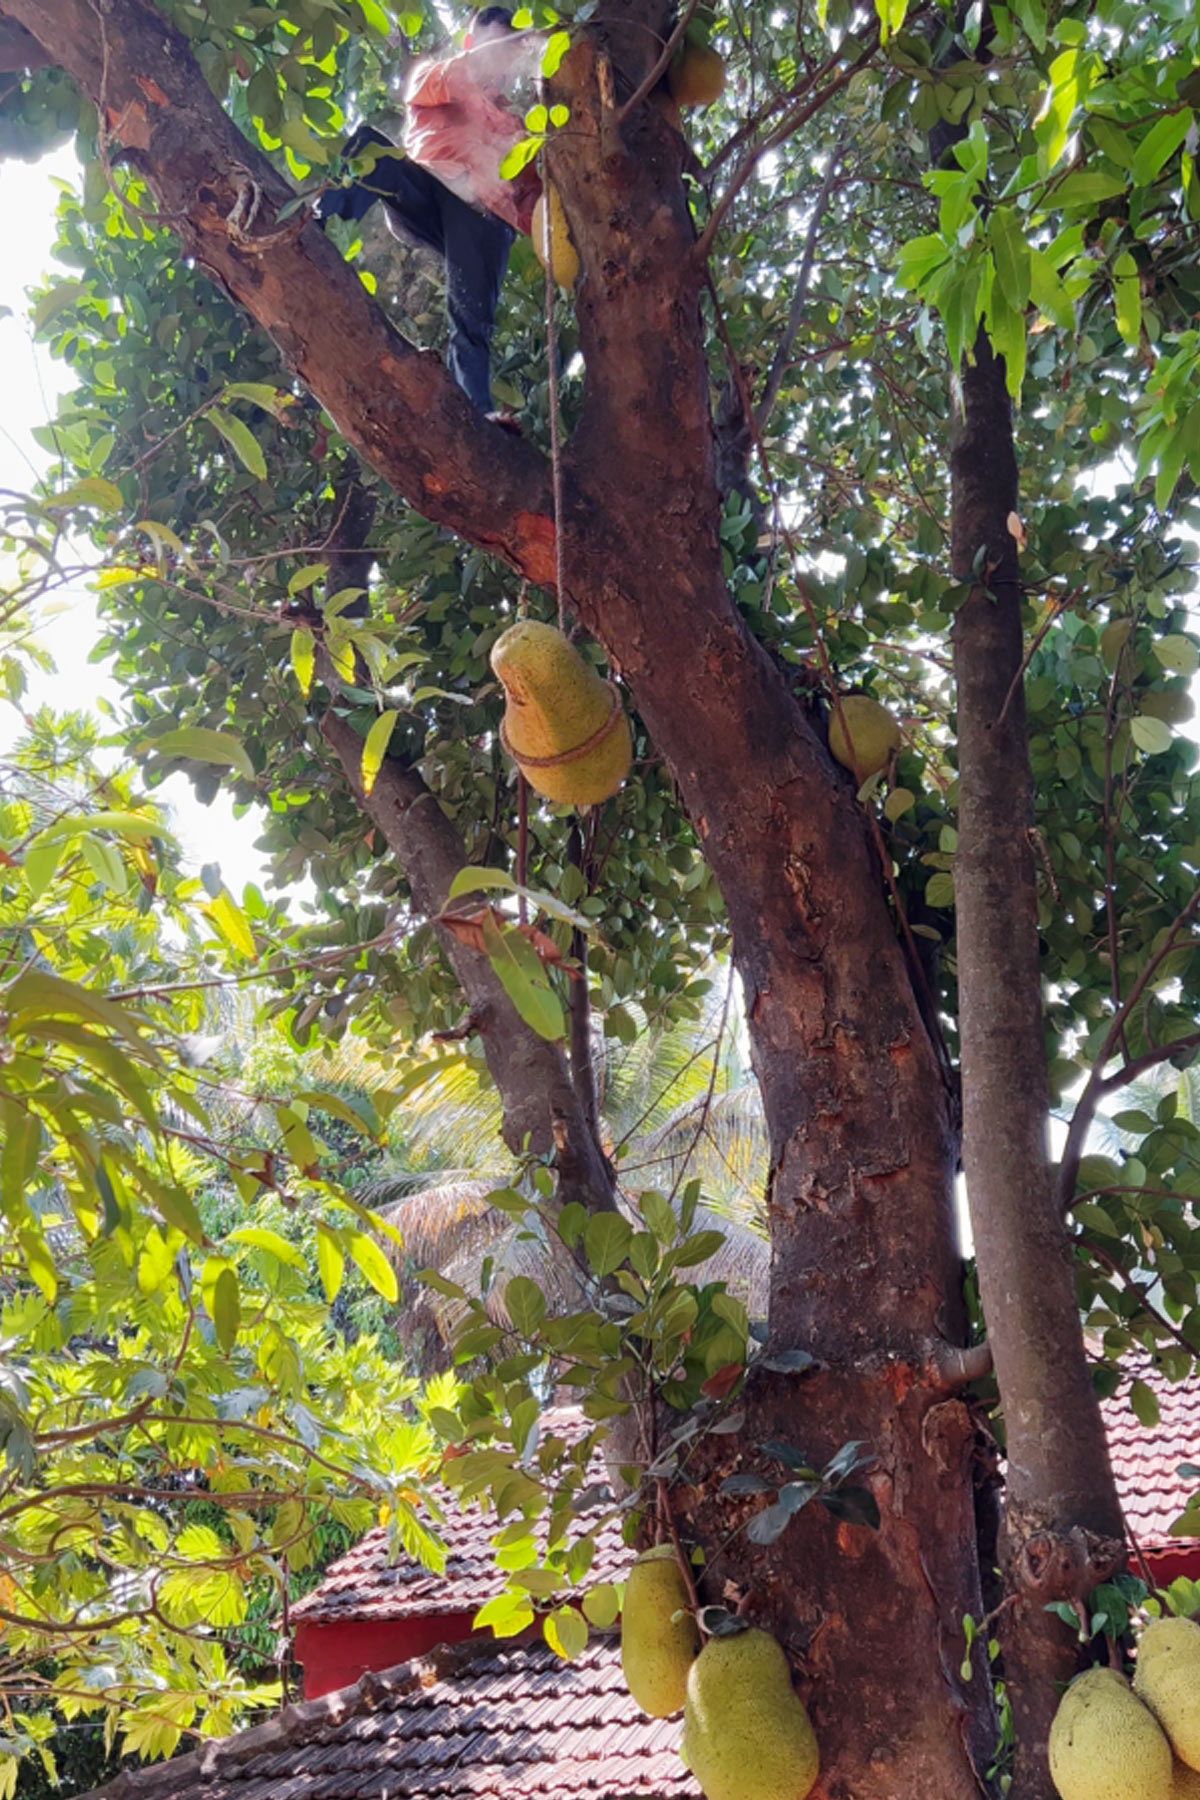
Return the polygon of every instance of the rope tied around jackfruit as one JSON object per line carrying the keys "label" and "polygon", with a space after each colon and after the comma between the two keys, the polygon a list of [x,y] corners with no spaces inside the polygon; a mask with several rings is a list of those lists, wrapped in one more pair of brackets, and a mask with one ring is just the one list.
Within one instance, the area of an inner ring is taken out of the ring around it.
{"label": "rope tied around jackfruit", "polygon": [[535,757],[517,752],[511,745],[503,718],[500,723],[499,732],[502,747],[521,769],[550,769],[572,764],[592,752],[607,740],[617,728],[623,717],[623,707],[619,692],[611,679],[604,682],[610,696],[610,711],[603,723],[591,736],[575,748],[548,757]]}

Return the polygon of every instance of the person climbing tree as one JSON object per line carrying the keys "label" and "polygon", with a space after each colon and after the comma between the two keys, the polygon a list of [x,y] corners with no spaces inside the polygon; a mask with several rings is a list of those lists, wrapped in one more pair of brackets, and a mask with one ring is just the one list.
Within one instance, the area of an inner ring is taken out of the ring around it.
{"label": "person climbing tree", "polygon": [[455,380],[481,414],[513,430],[512,415],[493,409],[490,380],[490,349],[497,303],[515,231],[528,233],[541,182],[530,164],[512,180],[500,176],[500,162],[524,133],[523,108],[513,95],[535,82],[545,42],[539,33],[514,31],[510,10],[493,5],[478,12],[461,50],[416,64],[406,87],[407,120],[401,149],[373,125],[361,125],[344,146],[344,158],[370,162],[354,180],[320,195],[313,210],[320,223],[331,217],[361,219],[378,198],[384,202],[389,228],[443,254],[449,339],[447,364]]}

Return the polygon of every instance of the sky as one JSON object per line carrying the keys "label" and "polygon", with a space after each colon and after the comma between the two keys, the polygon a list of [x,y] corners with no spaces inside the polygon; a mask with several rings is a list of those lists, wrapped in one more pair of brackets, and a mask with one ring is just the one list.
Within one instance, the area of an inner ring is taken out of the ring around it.
{"label": "sky", "polygon": [[[69,145],[31,165],[10,159],[4,166],[5,253],[0,262],[0,306],[12,308],[12,316],[0,318],[0,488],[24,493],[48,459],[32,438],[32,428],[52,418],[59,400],[71,385],[67,368],[53,359],[46,345],[34,343],[27,318],[30,291],[53,269],[54,214],[59,192],[55,181],[76,182],[79,166]],[[81,587],[59,591],[52,604],[60,609],[36,635],[55,662],[54,675],[33,677],[26,704],[50,704],[59,710],[90,710],[100,695],[118,706],[121,692],[104,667],[87,660],[100,631],[93,594]],[[173,827],[191,869],[216,861],[228,886],[239,897],[246,882],[264,883],[265,863],[253,843],[260,829],[252,814],[237,820],[228,796],[221,793],[209,808],[198,805],[186,777],[179,773],[154,791],[154,798],[169,808]],[[12,708],[0,710],[0,754],[9,748],[21,731],[21,720]]]}

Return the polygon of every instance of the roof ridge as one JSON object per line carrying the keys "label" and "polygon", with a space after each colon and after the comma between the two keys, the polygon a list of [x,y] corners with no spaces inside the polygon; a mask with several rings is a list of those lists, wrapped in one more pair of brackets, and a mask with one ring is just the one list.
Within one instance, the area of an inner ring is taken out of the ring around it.
{"label": "roof ridge", "polygon": [[263,1723],[205,1743],[196,1751],[147,1768],[122,1771],[113,1781],[80,1796],[78,1800],[153,1800],[154,1795],[178,1792],[183,1778],[206,1783],[258,1756],[305,1743],[327,1728],[339,1728],[359,1713],[376,1710],[381,1700],[402,1697],[420,1687],[431,1687],[496,1652],[502,1641],[491,1635],[440,1646],[381,1672],[367,1671],[357,1682],[309,1701],[293,1702]]}

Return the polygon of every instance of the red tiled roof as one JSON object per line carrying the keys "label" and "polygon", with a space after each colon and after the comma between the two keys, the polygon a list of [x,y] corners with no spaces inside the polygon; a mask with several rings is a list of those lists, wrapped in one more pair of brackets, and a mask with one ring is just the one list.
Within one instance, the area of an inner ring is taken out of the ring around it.
{"label": "red tiled roof", "polygon": [[615,1638],[595,1639],[577,1660],[565,1664],[541,1641],[501,1645],[476,1642],[363,1679],[350,1688],[287,1709],[267,1724],[213,1743],[190,1755],[121,1776],[83,1800],[178,1800],[184,1796],[223,1800],[494,1800],[519,1794],[545,1800],[577,1800],[589,1794],[608,1800],[695,1800],[700,1793],[677,1754],[681,1720],[651,1721],[639,1712],[624,1686]]}
{"label": "red tiled roof", "polygon": [[[1146,1360],[1125,1358],[1129,1372],[1113,1396],[1101,1403],[1116,1484],[1125,1515],[1131,1530],[1143,1547],[1181,1546],[1193,1540],[1171,1536],[1169,1527],[1182,1513],[1200,1481],[1176,1474],[1179,1464],[1189,1462],[1200,1465],[1200,1382],[1193,1379],[1172,1384]],[[1159,1405],[1159,1422],[1152,1427],[1142,1426],[1129,1405],[1130,1388],[1136,1378],[1149,1385]]]}
{"label": "red tiled roof", "polygon": [[[447,1547],[446,1570],[438,1575],[400,1549],[392,1550],[386,1528],[374,1529],[330,1566],[320,1584],[291,1609],[292,1620],[314,1623],[348,1619],[389,1620],[432,1616],[479,1608],[503,1589],[506,1576],[497,1570],[493,1540],[512,1520],[501,1521],[475,1503],[463,1509],[453,1493],[446,1493],[445,1519],[435,1526]],[[622,1579],[635,1554],[622,1541],[620,1518],[611,1518],[600,1529],[588,1584]],[[552,1432],[570,1442],[578,1441],[591,1427],[579,1409],[559,1406],[542,1414],[543,1435]],[[602,1459],[597,1457],[589,1468],[589,1479],[600,1484],[608,1480]],[[569,1534],[568,1543],[588,1530],[588,1514],[582,1514],[578,1533]]]}

